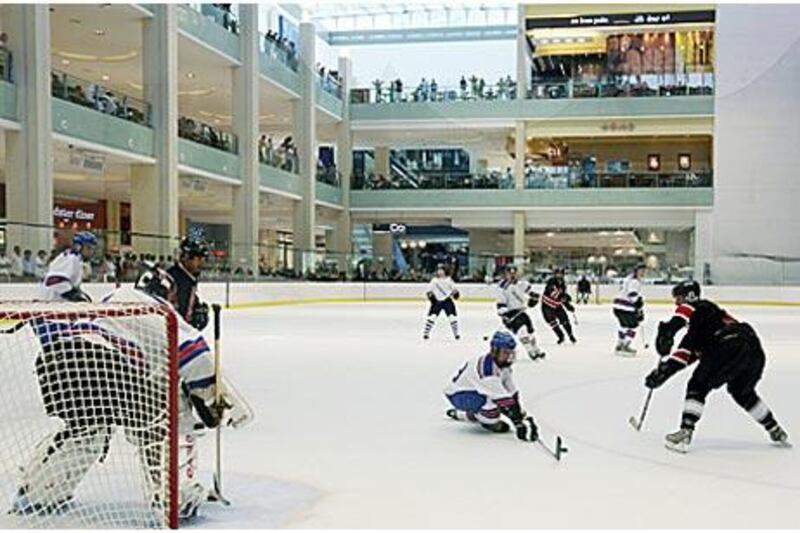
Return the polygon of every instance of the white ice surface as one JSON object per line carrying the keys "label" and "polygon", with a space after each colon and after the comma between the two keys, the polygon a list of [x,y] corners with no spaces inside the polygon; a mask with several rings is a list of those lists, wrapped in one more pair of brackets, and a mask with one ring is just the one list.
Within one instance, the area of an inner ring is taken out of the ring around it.
{"label": "white ice surface", "polygon": [[[678,426],[688,370],[656,391],[643,432],[635,433],[626,420],[639,412],[644,395],[643,377],[657,360],[653,350],[633,360],[610,355],[615,339],[615,321],[608,306],[579,308],[578,345],[556,346],[552,332],[545,328],[538,308],[532,312],[540,343],[549,354],[544,362],[531,363],[520,356],[514,370],[525,407],[534,415],[546,439],[559,432],[570,450],[559,464],[535,446],[517,441],[512,435],[490,435],[469,424],[450,421],[442,415],[447,405],[441,391],[461,361],[481,353],[487,344],[481,339],[498,325],[491,304],[461,305],[462,341],[454,341],[442,316],[430,341],[421,341],[424,304],[330,304],[226,311],[223,334],[224,366],[257,411],[256,422],[244,430],[225,433],[225,486],[235,505],[229,509],[207,506],[196,526],[229,527],[281,526],[302,527],[566,528],[800,527],[800,458],[796,450],[771,447],[764,431],[721,390],[711,394],[690,455],[682,456],[663,449],[663,435]],[[762,338],[769,360],[759,391],[792,436],[800,436],[800,409],[798,405],[800,308],[730,308],[734,315],[753,324]],[[667,306],[647,308],[648,330],[672,311]],[[203,442],[204,459],[211,459],[211,438]]]}

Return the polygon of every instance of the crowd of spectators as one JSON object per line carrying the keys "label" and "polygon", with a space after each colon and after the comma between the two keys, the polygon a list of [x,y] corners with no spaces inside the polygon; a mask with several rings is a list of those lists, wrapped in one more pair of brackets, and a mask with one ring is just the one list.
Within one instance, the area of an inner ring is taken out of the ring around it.
{"label": "crowd of spectators", "polygon": [[211,18],[226,30],[234,34],[239,34],[239,22],[237,17],[232,10],[232,4],[228,3],[212,3],[208,4],[201,4],[201,13]]}
{"label": "crowd of spectators", "polygon": [[512,189],[514,185],[514,179],[510,167],[504,171],[492,170],[476,174],[441,174],[431,175],[419,174],[418,181],[413,182],[396,175],[392,175],[387,178],[384,174],[369,173],[368,175],[354,175],[352,181],[352,189],[380,190],[385,189]]}
{"label": "crowd of spectators", "polygon": [[587,82],[583,81],[567,80],[562,82],[546,81],[536,81],[532,83],[527,95],[528,98],[558,99],[563,98],[593,98],[632,97],[713,95],[713,87],[709,82],[693,85],[682,83],[674,83],[657,80],[649,80],[639,76],[615,80]]}
{"label": "crowd of spectators", "polygon": [[237,140],[235,134],[224,132],[208,124],[198,121],[191,117],[181,116],[178,121],[178,133],[179,137],[214,148],[232,153],[238,153]]}
{"label": "crowd of spectators", "polygon": [[279,34],[269,29],[264,36],[264,40],[265,50],[271,54],[294,71],[298,71],[298,62],[297,51],[295,43],[286,37]]}
{"label": "crowd of spectators", "polygon": [[103,86],[75,78],[65,73],[55,71],[51,72],[51,96],[126,120],[141,124],[149,124],[149,112],[147,104],[137,99],[124,94],[114,92]]}
{"label": "crowd of spectators", "polygon": [[41,280],[44,276],[50,257],[44,250],[40,250],[34,255],[31,249],[26,249],[22,251],[20,245],[15,245],[8,254],[0,254],[0,279],[11,281]]}
{"label": "crowd of spectators", "polygon": [[298,151],[292,136],[285,137],[280,143],[276,145],[271,135],[262,134],[258,142],[258,147],[259,161],[263,164],[275,167],[288,172],[299,173],[299,160]]}
{"label": "crowd of spectators", "polygon": [[372,99],[373,103],[398,102],[454,101],[461,100],[507,100],[516,98],[516,81],[509,76],[502,77],[494,84],[487,84],[486,80],[473,74],[470,78],[462,75],[458,87],[441,87],[434,78],[429,79],[423,78],[415,88],[409,90],[401,78],[389,81],[377,79],[372,82],[374,94]]}
{"label": "crowd of spectators", "polygon": [[4,32],[0,32],[0,80],[12,81],[11,71],[12,65],[12,55],[8,47],[8,35]]}

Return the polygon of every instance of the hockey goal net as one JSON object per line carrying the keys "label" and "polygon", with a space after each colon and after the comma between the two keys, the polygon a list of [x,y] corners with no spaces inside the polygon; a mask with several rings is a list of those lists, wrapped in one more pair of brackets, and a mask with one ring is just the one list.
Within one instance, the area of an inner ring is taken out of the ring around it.
{"label": "hockey goal net", "polygon": [[178,390],[177,359],[177,328],[175,316],[167,306],[135,304],[14,303],[0,303],[0,482],[0,528],[104,528],[177,527],[177,412]]}

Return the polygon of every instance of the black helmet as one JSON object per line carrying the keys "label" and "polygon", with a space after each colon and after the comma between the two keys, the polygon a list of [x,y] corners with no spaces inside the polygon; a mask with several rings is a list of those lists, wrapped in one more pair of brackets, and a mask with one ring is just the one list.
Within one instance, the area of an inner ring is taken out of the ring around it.
{"label": "black helmet", "polygon": [[210,253],[208,246],[202,239],[188,236],[181,241],[179,248],[181,258],[189,258],[200,257],[207,258]]}
{"label": "black helmet", "polygon": [[691,302],[700,298],[701,294],[701,287],[695,280],[687,280],[679,283],[672,288],[672,297],[683,296],[687,301]]}
{"label": "black helmet", "polygon": [[646,264],[642,263],[638,263],[634,268],[634,272],[644,269],[645,271],[647,267]]}
{"label": "black helmet", "polygon": [[150,268],[143,273],[136,282],[134,288],[142,291],[149,295],[158,297],[166,300],[174,285],[174,281],[171,275],[164,270],[155,266],[150,266]]}

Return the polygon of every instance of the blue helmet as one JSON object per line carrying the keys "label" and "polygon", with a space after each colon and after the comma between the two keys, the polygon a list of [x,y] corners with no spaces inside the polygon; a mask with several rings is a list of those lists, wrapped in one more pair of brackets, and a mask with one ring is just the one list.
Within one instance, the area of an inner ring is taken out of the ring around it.
{"label": "blue helmet", "polygon": [[493,335],[490,342],[490,347],[493,349],[497,348],[501,348],[510,350],[514,350],[516,347],[516,341],[513,336],[509,332],[498,330]]}
{"label": "blue helmet", "polygon": [[86,231],[82,231],[75,234],[72,241],[73,247],[79,248],[85,245],[92,246],[97,246],[98,242],[97,238],[92,232]]}

